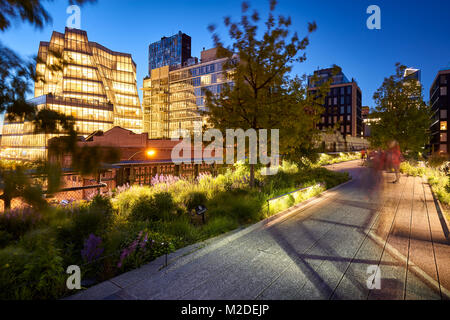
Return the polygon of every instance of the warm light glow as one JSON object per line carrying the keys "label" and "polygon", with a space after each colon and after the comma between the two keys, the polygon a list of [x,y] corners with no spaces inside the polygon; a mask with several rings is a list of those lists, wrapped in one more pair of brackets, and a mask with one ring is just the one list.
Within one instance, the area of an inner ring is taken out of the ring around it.
{"label": "warm light glow", "polygon": [[156,155],[156,151],[154,150],[148,150],[147,152],[147,156],[150,157],[152,157]]}

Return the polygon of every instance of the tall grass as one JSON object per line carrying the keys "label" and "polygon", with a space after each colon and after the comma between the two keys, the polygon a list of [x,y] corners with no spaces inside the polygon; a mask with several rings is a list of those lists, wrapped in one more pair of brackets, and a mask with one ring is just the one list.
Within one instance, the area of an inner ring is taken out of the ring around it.
{"label": "tall grass", "polygon": [[445,212],[448,220],[450,221],[450,182],[449,177],[441,168],[443,163],[439,162],[439,166],[436,165],[436,159],[430,159],[433,163],[419,165],[418,163],[406,162],[402,163],[400,168],[401,172],[409,176],[420,177],[426,178],[431,187],[433,192],[446,209]]}
{"label": "tall grass", "polygon": [[[73,204],[69,207],[51,208],[39,215],[32,213],[0,216],[0,281],[0,286],[9,292],[0,295],[4,299],[57,298],[67,293],[60,284],[65,268],[70,265],[85,265],[87,256],[91,261],[83,268],[84,276],[103,281],[148,262],[163,254],[196,242],[201,241],[258,221],[295,205],[349,179],[347,174],[329,171],[317,165],[300,169],[294,164],[283,161],[276,176],[264,176],[258,171],[256,175],[257,188],[249,188],[249,167],[242,163],[227,169],[216,177],[204,173],[196,179],[177,179],[161,176],[149,187],[135,186],[118,188],[112,198],[95,198],[89,202]],[[48,289],[37,286],[22,290],[14,289],[16,282],[25,283],[36,281],[49,284]],[[203,204],[208,208],[205,225],[193,209]],[[314,186],[306,191],[295,192],[270,203],[268,208],[267,200],[301,188]],[[335,162],[349,160],[350,156],[332,158]],[[33,270],[33,276],[27,270]]]}

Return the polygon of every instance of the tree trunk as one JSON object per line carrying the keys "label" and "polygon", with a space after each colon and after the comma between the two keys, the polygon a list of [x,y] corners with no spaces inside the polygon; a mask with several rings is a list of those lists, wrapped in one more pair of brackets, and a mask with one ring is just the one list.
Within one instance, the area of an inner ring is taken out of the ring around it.
{"label": "tree trunk", "polygon": [[250,166],[250,187],[253,188],[255,187],[255,166],[256,165],[252,164]]}
{"label": "tree trunk", "polygon": [[2,197],[0,199],[3,200],[4,204],[4,211],[10,210],[11,208],[11,204],[12,200],[11,198],[4,195],[2,195]]}

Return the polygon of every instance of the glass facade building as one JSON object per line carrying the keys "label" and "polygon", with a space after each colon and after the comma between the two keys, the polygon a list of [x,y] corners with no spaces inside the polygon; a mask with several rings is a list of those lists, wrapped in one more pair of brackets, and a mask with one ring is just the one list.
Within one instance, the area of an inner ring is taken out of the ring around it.
{"label": "glass facade building", "polygon": [[180,67],[184,66],[187,61],[191,58],[191,37],[185,34],[180,31],[179,33],[170,37],[163,37],[160,41],[153,43],[149,45],[149,76],[152,70],[166,66],[173,67]]}
{"label": "glass facade building", "polygon": [[[142,111],[137,90],[136,75],[136,66],[130,54],[114,52],[94,42],[90,42],[85,31],[66,28],[65,33],[54,32],[50,42],[41,42],[38,55],[39,59],[36,68],[37,73],[42,76],[44,81],[35,82],[35,98],[30,101],[39,108],[47,108],[75,117],[75,125],[79,135],[86,136],[97,130],[106,131],[115,126],[119,126],[137,133],[142,133]],[[5,121],[3,129],[3,138],[1,144],[1,156],[5,158],[33,160],[46,157],[47,140],[56,136],[34,134],[32,123],[18,122],[12,123]],[[53,71],[48,66],[54,65],[63,57],[62,71]]]}
{"label": "glass facade building", "polygon": [[223,71],[223,65],[226,59],[216,59],[216,49],[202,51],[201,63],[186,66],[182,68],[166,66],[152,70],[150,76],[144,79],[143,92],[144,132],[149,133],[149,139],[171,138],[171,133],[180,129],[193,132],[197,124],[202,125],[206,123],[206,119],[203,119],[199,112],[205,109],[206,92],[209,91],[214,94],[220,94],[223,86],[226,81]]}
{"label": "glass facade building", "polygon": [[421,82],[421,70],[412,68],[406,68],[404,74],[404,78],[407,80],[411,80],[411,79],[415,80],[419,82]]}
{"label": "glass facade building", "polygon": [[318,126],[320,130],[325,130],[334,128],[338,128],[343,136],[349,135],[355,137],[359,137],[364,136],[364,132],[362,114],[362,93],[355,80],[349,81],[347,77],[341,72],[337,75],[333,75],[333,68],[319,70],[314,72],[314,76],[318,79],[313,82],[312,75],[308,79],[308,91],[315,92],[316,88],[332,78],[329,92],[325,98],[325,102],[324,106],[325,112],[321,115],[321,120]]}
{"label": "glass facade building", "polygon": [[449,138],[448,140],[449,132],[448,128],[449,122],[448,115],[450,111],[450,100],[449,96],[450,90],[450,69],[439,71],[435,79],[434,80],[430,90],[430,106],[432,115],[431,128],[430,126],[431,137],[430,141],[431,145],[431,152],[436,153],[449,154],[450,147]]}

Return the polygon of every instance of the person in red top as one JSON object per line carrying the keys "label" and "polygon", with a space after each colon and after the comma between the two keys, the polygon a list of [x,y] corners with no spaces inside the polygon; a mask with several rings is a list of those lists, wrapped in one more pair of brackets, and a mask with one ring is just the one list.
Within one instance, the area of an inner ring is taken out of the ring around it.
{"label": "person in red top", "polygon": [[362,150],[361,151],[361,155],[362,165],[363,165],[365,164],[366,156],[367,153],[365,149],[364,149]]}
{"label": "person in red top", "polygon": [[400,170],[401,156],[401,152],[400,147],[397,141],[392,141],[389,145],[389,149],[390,167],[395,170],[394,171],[396,176],[396,180],[392,183],[399,183],[400,179]]}

